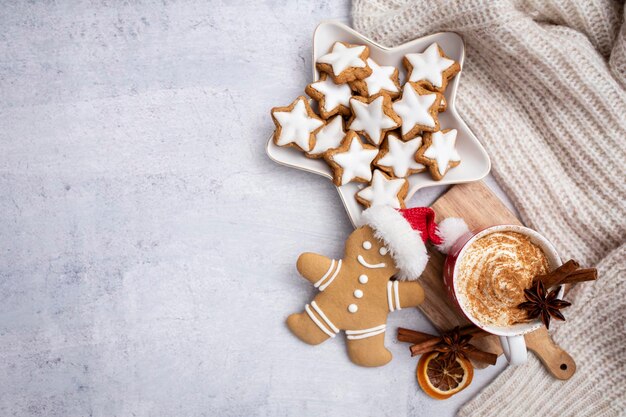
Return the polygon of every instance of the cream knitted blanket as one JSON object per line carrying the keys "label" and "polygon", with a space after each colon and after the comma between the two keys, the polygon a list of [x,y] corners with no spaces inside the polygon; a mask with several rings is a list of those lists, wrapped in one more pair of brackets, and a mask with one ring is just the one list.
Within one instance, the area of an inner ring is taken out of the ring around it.
{"label": "cream knitted blanket", "polygon": [[622,3],[608,0],[489,1],[467,0],[353,0],[353,22],[356,30],[386,45],[392,46],[424,35],[441,31],[453,31],[463,35],[466,45],[466,57],[457,98],[458,110],[485,146],[492,159],[494,176],[513,201],[527,225],[541,232],[554,242],[564,258],[575,258],[585,265],[597,264],[600,281],[575,288],[566,297],[575,304],[566,311],[567,322],[555,324],[552,337],[576,359],[578,369],[573,378],[565,382],[552,379],[532,355],[524,366],[507,369],[488,387],[459,411],[459,415],[558,416],[621,415],[626,409],[626,288],[622,280],[626,267],[626,28]]}

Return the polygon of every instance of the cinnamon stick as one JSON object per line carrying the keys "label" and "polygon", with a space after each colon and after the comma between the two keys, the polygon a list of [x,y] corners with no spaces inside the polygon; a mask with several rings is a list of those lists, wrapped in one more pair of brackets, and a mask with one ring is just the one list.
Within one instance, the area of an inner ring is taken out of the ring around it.
{"label": "cinnamon stick", "polygon": [[424,342],[413,345],[409,348],[412,356],[420,355],[432,351],[435,346],[441,342],[441,337],[437,337],[432,339],[427,340]]}
{"label": "cinnamon stick", "polygon": [[590,268],[586,269],[580,269],[569,274],[566,278],[561,281],[561,284],[570,284],[588,281],[593,281],[597,279],[597,270],[594,268]]}
{"label": "cinnamon stick", "polygon": [[574,260],[570,260],[565,263],[553,271],[547,274],[543,275],[537,275],[532,283],[536,283],[539,279],[542,281],[546,288],[549,288],[560,283],[569,275],[578,269],[579,269],[579,264]]}
{"label": "cinnamon stick", "polygon": [[398,328],[397,337],[398,341],[411,343],[415,344],[422,343],[430,339],[435,338],[439,339],[441,337],[421,332],[403,328]]}
{"label": "cinnamon stick", "polygon": [[498,355],[488,352],[477,349],[471,351],[465,352],[466,356],[470,359],[480,362],[487,363],[491,365],[496,365]]}
{"label": "cinnamon stick", "polygon": [[[434,347],[442,341],[442,337],[430,335],[421,332],[411,331],[409,332],[415,332],[410,336],[405,336],[409,334],[403,331],[403,338],[418,337],[423,340],[419,342],[416,342],[410,347],[411,355],[414,356],[422,354],[433,350]],[[475,326],[470,325],[459,329],[460,335],[472,335],[473,339],[484,337],[491,334]],[[399,328],[398,336],[398,340],[405,341],[400,339],[400,330]],[[430,336],[430,338],[426,338],[425,336]],[[420,334],[418,336],[414,334]],[[420,336],[424,334],[424,337]]]}

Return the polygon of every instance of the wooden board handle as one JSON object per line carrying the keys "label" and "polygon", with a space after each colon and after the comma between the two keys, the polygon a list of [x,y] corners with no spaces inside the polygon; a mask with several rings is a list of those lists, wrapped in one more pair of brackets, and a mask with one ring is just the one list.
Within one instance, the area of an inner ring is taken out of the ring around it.
{"label": "wooden board handle", "polygon": [[553,341],[545,327],[541,328],[524,336],[528,349],[535,353],[540,360],[551,375],[560,380],[566,380],[572,377],[576,370],[576,364],[573,358]]}

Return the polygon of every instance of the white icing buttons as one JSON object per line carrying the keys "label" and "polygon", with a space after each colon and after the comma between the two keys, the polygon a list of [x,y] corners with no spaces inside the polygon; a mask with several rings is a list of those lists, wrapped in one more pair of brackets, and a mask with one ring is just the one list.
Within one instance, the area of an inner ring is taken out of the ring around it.
{"label": "white icing buttons", "polygon": [[384,256],[388,253],[388,249],[385,247],[381,247],[379,250],[380,255]]}
{"label": "white icing buttons", "polygon": [[361,275],[360,274],[359,281],[362,284],[366,284],[368,282],[368,278],[367,275],[363,275],[365,274]]}
{"label": "white icing buttons", "polygon": [[364,249],[368,250],[372,248],[372,246],[371,242],[367,241],[364,241],[362,246],[363,246]]}
{"label": "white icing buttons", "polygon": [[355,298],[357,298],[359,299],[363,297],[363,292],[362,290],[356,289],[353,294]]}
{"label": "white icing buttons", "polygon": [[358,310],[358,306],[355,304],[350,304],[348,307],[348,311],[351,313],[356,313]]}

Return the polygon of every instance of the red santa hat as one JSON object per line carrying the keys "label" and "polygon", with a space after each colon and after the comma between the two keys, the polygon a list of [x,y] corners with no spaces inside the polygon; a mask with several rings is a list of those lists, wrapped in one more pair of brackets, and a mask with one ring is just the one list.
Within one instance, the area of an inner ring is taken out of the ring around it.
{"label": "red santa hat", "polygon": [[397,210],[389,206],[373,206],[362,212],[361,225],[368,225],[373,229],[377,238],[383,240],[391,253],[399,272],[397,278],[403,280],[416,280],[422,273],[426,266],[428,259],[425,242],[432,242],[442,253],[447,253],[455,242],[469,230],[462,218],[446,218],[438,224],[434,223],[435,213],[431,208],[421,207]]}

